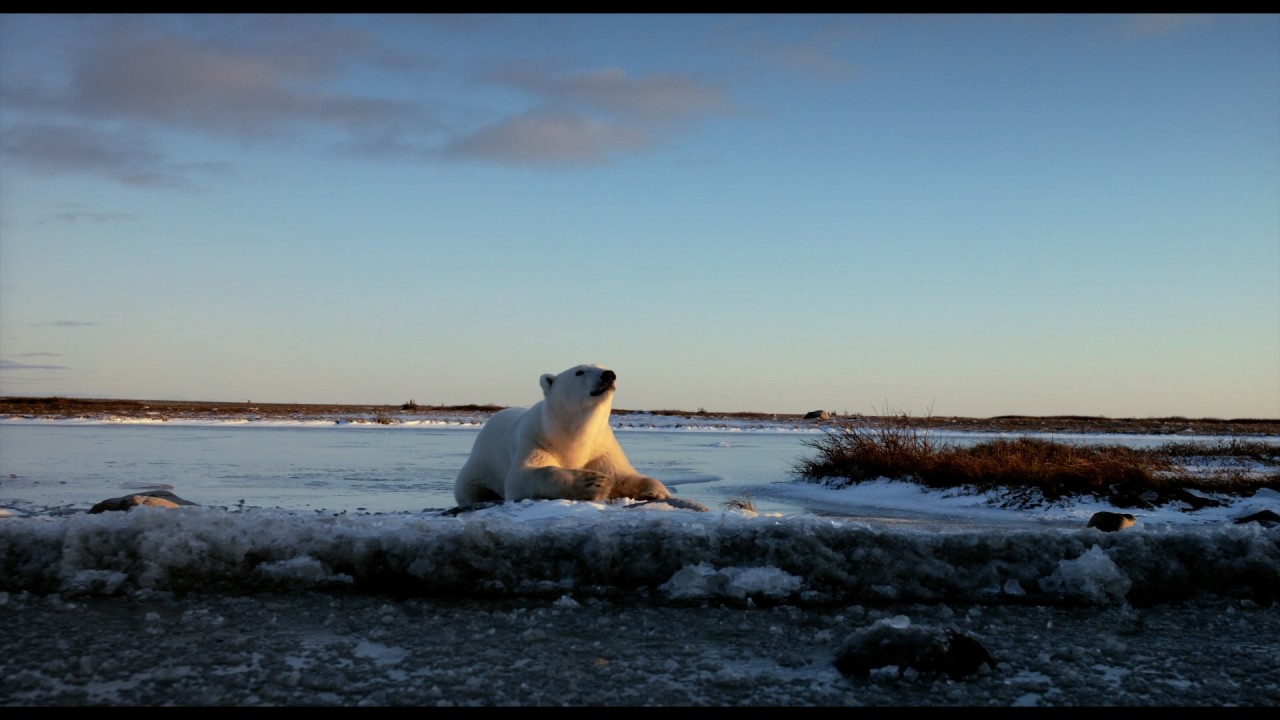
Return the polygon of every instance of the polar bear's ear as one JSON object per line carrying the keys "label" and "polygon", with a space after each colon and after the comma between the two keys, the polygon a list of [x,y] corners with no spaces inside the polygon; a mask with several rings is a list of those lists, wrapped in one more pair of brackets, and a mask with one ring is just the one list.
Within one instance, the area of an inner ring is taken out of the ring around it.
{"label": "polar bear's ear", "polygon": [[550,392],[553,383],[556,378],[553,374],[548,373],[541,376],[540,381],[541,386],[545,395]]}

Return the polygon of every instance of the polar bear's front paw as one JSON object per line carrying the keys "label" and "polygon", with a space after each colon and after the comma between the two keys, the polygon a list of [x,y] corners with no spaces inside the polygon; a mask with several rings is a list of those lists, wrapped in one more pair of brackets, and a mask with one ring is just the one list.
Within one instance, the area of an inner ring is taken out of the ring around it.
{"label": "polar bear's front paw", "polygon": [[570,487],[573,495],[577,499],[594,501],[607,499],[612,489],[612,479],[608,476],[598,472],[587,470],[581,470],[576,472]]}
{"label": "polar bear's front paw", "polygon": [[638,500],[664,500],[671,497],[670,491],[659,481],[653,478],[645,477],[637,477],[625,488],[615,488],[615,490],[624,491],[626,496]]}

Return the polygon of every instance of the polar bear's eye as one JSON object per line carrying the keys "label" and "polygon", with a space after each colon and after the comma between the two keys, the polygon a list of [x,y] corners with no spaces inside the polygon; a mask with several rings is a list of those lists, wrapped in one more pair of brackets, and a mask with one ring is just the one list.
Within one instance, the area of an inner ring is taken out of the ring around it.
{"label": "polar bear's eye", "polygon": [[584,374],[586,372],[583,370],[578,370],[575,374],[575,375],[580,376]]}

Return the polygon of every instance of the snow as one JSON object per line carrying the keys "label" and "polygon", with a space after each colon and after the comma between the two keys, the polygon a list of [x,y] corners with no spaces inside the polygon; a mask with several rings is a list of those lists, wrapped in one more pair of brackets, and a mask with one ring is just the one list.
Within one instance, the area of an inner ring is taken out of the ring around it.
{"label": "snow", "polygon": [[[653,601],[764,597],[802,604],[879,600],[990,602],[1012,594],[1054,604],[1085,605],[1124,604],[1135,591],[1146,597],[1185,597],[1201,593],[1249,596],[1275,590],[1277,531],[1261,523],[1232,523],[1227,509],[1183,523],[1177,511],[1152,512],[1132,528],[1113,534],[1089,528],[991,529],[991,521],[976,531],[955,523],[943,531],[810,515],[785,516],[738,510],[691,511],[660,503],[554,501],[508,503],[465,513],[325,514],[253,509],[139,507],[127,512],[8,518],[0,523],[0,551],[6,572],[0,588],[6,591],[112,595],[159,591],[187,591],[214,586],[237,592],[303,592],[333,587],[380,588],[392,583],[417,595],[586,596],[609,598],[642,595]],[[1014,514],[938,497],[948,517],[969,506],[977,513]],[[1263,490],[1243,507],[1278,506],[1276,492]],[[898,503],[921,502],[930,495],[911,488]],[[890,502],[887,480],[878,490]]]}
{"label": "snow", "polygon": [[[787,514],[716,508],[698,512],[661,503],[526,501],[461,512],[336,514],[263,508],[138,507],[126,512],[56,514],[0,513],[0,606],[8,620],[0,663],[0,705],[331,705],[674,704],[1274,705],[1280,701],[1280,618],[1273,603],[1280,594],[1280,527],[1236,519],[1261,510],[1280,511],[1280,494],[1272,490],[1196,512],[1173,506],[1136,512],[1135,526],[1112,534],[1084,526],[1093,511],[1117,509],[1095,502],[1017,510],[1000,507],[999,498],[880,480],[844,489],[796,483],[785,488],[825,511]],[[895,630],[928,634],[952,627],[983,642],[998,665],[962,680],[888,668],[851,679],[833,669],[834,653],[853,638]]]}

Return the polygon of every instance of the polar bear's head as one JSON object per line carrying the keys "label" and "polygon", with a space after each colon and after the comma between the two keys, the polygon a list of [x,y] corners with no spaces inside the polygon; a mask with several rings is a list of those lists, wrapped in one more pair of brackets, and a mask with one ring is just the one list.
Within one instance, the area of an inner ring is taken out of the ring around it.
{"label": "polar bear's head", "polygon": [[542,375],[540,381],[546,403],[560,412],[573,413],[593,409],[601,405],[608,406],[611,402],[615,387],[616,375],[613,371],[598,365],[584,364],[567,369],[557,375],[547,374]]}

